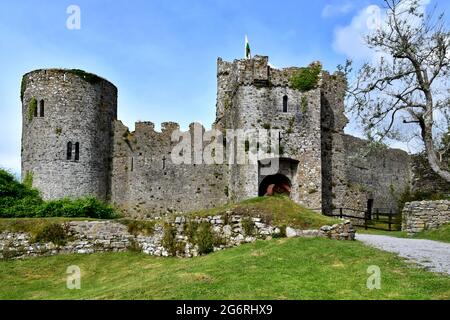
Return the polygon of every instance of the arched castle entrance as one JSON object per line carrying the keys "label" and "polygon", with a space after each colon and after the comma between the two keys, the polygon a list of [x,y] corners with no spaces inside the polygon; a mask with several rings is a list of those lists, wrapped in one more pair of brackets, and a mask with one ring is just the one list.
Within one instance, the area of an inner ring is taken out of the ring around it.
{"label": "arched castle entrance", "polygon": [[[296,183],[296,177],[298,166],[298,160],[290,158],[281,157],[277,159],[278,165],[277,170],[268,174],[266,170],[262,170],[262,168],[267,168],[267,160],[274,160],[272,159],[266,159],[259,162],[258,173],[259,176],[258,181],[258,196],[281,194],[284,194],[291,197],[295,195],[297,189],[295,185]],[[263,172],[266,172],[265,176]]]}
{"label": "arched castle entrance", "polygon": [[258,194],[260,196],[282,194],[290,196],[292,184],[289,178],[282,174],[276,174],[274,175],[270,175],[265,177],[260,184]]}

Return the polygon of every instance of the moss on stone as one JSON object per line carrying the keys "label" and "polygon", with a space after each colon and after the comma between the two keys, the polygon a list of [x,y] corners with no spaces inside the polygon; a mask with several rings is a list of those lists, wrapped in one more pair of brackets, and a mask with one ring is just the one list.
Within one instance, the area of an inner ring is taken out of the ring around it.
{"label": "moss on stone", "polygon": [[77,76],[91,84],[95,84],[101,81],[102,79],[96,75],[94,74],[88,73],[82,70],[78,69],[69,69],[71,70],[67,70],[67,72]]}
{"label": "moss on stone", "polygon": [[28,107],[28,120],[31,121],[36,113],[37,109],[37,100],[33,97],[30,101]]}
{"label": "moss on stone", "polygon": [[25,92],[27,84],[27,81],[25,76],[23,76],[21,82],[21,91],[20,96],[22,102],[23,100],[24,92]]}
{"label": "moss on stone", "polygon": [[308,109],[308,100],[306,96],[302,96],[301,101],[301,110],[303,114],[307,113]]}

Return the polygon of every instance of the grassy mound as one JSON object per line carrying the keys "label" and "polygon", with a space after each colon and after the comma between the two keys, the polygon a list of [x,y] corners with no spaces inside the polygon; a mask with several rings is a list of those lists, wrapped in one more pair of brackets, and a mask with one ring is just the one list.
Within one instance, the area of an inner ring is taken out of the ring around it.
{"label": "grassy mound", "polygon": [[14,218],[37,217],[86,217],[104,219],[114,218],[116,215],[114,208],[92,197],[76,199],[64,199],[49,201],[44,201],[37,190],[32,188],[32,175],[27,175],[24,183],[20,183],[7,171],[0,169],[0,218]]}
{"label": "grassy mound", "polygon": [[260,197],[249,199],[239,203],[227,205],[222,207],[198,211],[189,214],[196,216],[210,216],[219,215],[223,216],[230,215],[239,215],[253,217],[261,217],[265,223],[281,226],[290,226],[303,229],[316,229],[324,225],[328,225],[341,222],[340,220],[328,217],[300,205],[296,203],[287,197],[283,196],[272,196],[268,197]]}
{"label": "grassy mound", "polygon": [[[337,241],[316,238],[312,239],[297,238],[262,241],[192,259],[159,258],[131,252],[84,255],[68,255],[13,261],[0,261],[0,299],[450,299],[450,278],[429,272],[406,263],[395,255],[366,246],[359,242]],[[67,269],[72,264],[81,268],[81,290],[66,290]],[[381,268],[381,289],[369,290],[366,285],[369,276],[367,268],[375,264]]]}

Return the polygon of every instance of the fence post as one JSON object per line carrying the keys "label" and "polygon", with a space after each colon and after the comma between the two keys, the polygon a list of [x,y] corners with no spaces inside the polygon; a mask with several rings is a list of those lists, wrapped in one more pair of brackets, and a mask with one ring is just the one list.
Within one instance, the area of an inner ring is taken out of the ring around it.
{"label": "fence post", "polygon": [[377,208],[376,211],[376,219],[379,220],[379,208]]}
{"label": "fence post", "polygon": [[342,219],[343,214],[343,210],[344,209],[340,208],[339,209],[340,218]]}
{"label": "fence post", "polygon": [[389,231],[391,231],[392,217],[392,209],[390,209],[389,214]]}
{"label": "fence post", "polygon": [[364,222],[365,230],[369,229],[368,228],[368,222],[367,224],[368,220],[368,211],[365,211],[364,214]]}

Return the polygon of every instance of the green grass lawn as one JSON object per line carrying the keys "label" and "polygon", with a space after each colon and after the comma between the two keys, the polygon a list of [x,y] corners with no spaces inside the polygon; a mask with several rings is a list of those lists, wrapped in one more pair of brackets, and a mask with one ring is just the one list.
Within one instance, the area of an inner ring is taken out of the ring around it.
{"label": "green grass lawn", "polygon": [[[37,258],[19,261],[0,261],[0,299],[450,299],[450,277],[429,272],[407,263],[392,254],[374,249],[356,241],[336,241],[325,239],[288,239],[284,238],[258,242],[192,259],[160,258],[137,253],[111,253],[87,255],[71,255]],[[66,290],[66,270],[71,264],[81,267],[81,290]],[[381,267],[381,289],[368,290],[366,286],[367,268],[372,265]]]}
{"label": "green grass lawn", "polygon": [[425,230],[416,234],[412,237],[408,237],[407,233],[404,231],[394,231],[388,232],[390,231],[374,230],[375,229],[364,230],[364,228],[357,228],[357,232],[360,233],[373,234],[377,234],[403,238],[424,239],[446,242],[450,243],[450,223],[444,225],[437,229],[433,230]]}

